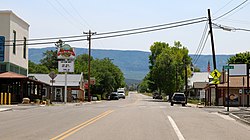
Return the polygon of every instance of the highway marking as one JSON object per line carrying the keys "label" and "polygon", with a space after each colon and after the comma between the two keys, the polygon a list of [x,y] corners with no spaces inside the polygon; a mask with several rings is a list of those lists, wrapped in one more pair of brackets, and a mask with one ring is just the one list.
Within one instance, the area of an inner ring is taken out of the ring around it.
{"label": "highway marking", "polygon": [[108,115],[114,111],[115,110],[109,110],[105,112],[104,112],[93,118],[87,121],[83,122],[83,123],[76,126],[66,131],[55,137],[50,139],[51,140],[62,140],[78,131],[83,128],[91,124],[104,117]]}
{"label": "highway marking", "polygon": [[179,140],[185,140],[185,139],[181,133],[179,129],[174,121],[171,117],[172,116],[168,116],[168,118],[177,136]]}

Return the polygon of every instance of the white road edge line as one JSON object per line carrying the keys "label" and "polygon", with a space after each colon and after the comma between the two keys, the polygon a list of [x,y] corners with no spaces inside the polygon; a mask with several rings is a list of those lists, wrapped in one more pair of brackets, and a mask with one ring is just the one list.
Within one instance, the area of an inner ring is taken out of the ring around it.
{"label": "white road edge line", "polygon": [[171,117],[172,116],[168,116],[168,118],[176,134],[179,139],[180,140],[185,140],[185,139],[181,133],[179,129],[174,121]]}

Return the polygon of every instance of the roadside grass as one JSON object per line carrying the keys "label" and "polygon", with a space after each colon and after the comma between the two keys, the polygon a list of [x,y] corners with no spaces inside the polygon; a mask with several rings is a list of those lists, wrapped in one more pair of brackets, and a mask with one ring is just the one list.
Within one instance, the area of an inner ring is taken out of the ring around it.
{"label": "roadside grass", "polygon": [[191,104],[197,104],[195,105],[199,104],[203,104],[205,102],[198,100],[200,99],[188,99],[187,102]]}

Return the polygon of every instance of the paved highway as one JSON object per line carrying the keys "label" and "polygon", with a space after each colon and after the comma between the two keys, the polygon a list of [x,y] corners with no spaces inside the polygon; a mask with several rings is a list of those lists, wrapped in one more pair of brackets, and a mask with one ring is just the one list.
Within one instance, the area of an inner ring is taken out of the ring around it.
{"label": "paved highway", "polygon": [[38,139],[45,140],[49,139],[54,140],[64,139],[69,140],[99,140],[168,140],[230,140],[249,140],[250,136],[250,127],[246,125],[242,124],[227,116],[219,114],[215,111],[191,107],[183,107],[179,105],[170,106],[169,103],[158,100],[154,100],[150,97],[135,93],[130,93],[126,99],[121,99],[118,101],[104,101],[100,103],[95,103],[79,105],[71,105],[24,108],[17,108],[12,111],[0,112],[0,140],[11,140],[15,139],[24,140],[29,140]]}

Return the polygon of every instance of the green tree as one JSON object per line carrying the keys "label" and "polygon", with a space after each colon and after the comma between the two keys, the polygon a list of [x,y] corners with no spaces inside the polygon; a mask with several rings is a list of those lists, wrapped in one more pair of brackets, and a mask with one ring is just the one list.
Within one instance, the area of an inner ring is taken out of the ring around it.
{"label": "green tree", "polygon": [[115,90],[120,87],[124,87],[125,85],[124,77],[123,74],[119,68],[113,64],[111,60],[107,58],[105,58],[100,60],[100,59],[93,60],[93,61],[91,64],[92,73],[91,74],[92,77],[95,77],[96,83],[91,88],[92,93],[97,94],[101,94],[103,98],[104,96],[104,94],[109,93]]}
{"label": "green tree", "polygon": [[45,74],[49,73],[49,71],[47,67],[43,65],[39,64],[35,64],[35,63],[29,60],[29,64],[28,62],[29,68],[29,73],[38,73]]}
{"label": "green tree", "polygon": [[[161,94],[162,90],[164,93],[169,94],[173,93],[174,91],[178,91],[183,90],[184,85],[185,73],[185,65],[186,67],[187,65],[189,77],[191,74],[191,69],[190,65],[191,63],[191,59],[188,55],[188,50],[178,41],[179,42],[174,42],[174,46],[169,46],[169,44],[165,43],[157,42],[153,44],[150,48],[151,52],[151,54],[149,57],[150,67],[149,78],[146,79],[151,79],[151,83],[155,84],[155,85]],[[150,83],[149,80],[148,83]]]}
{"label": "green tree", "polygon": [[250,64],[250,52],[246,52],[242,53],[239,53],[234,56],[230,57],[228,60],[228,64]]}
{"label": "green tree", "polygon": [[50,71],[53,70],[57,70],[58,66],[57,54],[57,50],[54,51],[52,50],[49,51],[48,49],[44,54],[43,52],[43,59],[40,60],[40,64],[46,66]]}

